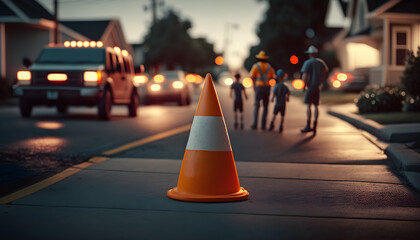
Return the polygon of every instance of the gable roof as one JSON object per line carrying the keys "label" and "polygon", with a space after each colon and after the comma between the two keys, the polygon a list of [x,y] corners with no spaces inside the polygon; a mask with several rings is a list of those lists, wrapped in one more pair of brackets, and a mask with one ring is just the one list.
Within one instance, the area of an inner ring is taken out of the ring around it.
{"label": "gable roof", "polygon": [[11,16],[20,18],[23,22],[25,19],[42,19],[53,20],[54,18],[52,14],[50,13],[41,5],[35,0],[0,0],[0,17],[11,17]]}
{"label": "gable roof", "polygon": [[17,16],[16,13],[11,10],[8,6],[3,3],[3,1],[0,1],[0,16],[6,16],[8,17],[13,16]]}
{"label": "gable roof", "polygon": [[368,0],[366,1],[367,3],[368,11],[371,12],[382,6],[384,4],[390,1],[388,0]]}
{"label": "gable roof", "polygon": [[92,40],[97,41],[99,41],[103,35],[108,26],[112,20],[87,20],[85,21],[60,21],[60,23],[69,28],[87,37]]}
{"label": "gable roof", "polygon": [[349,3],[342,0],[340,0],[338,1],[342,11],[344,14],[345,16],[347,12],[347,10]]}
{"label": "gable roof", "polygon": [[44,18],[45,19],[52,20],[54,19],[53,15],[49,12],[35,0],[13,0],[15,1],[10,1],[12,2],[26,14],[29,18],[36,19]]}

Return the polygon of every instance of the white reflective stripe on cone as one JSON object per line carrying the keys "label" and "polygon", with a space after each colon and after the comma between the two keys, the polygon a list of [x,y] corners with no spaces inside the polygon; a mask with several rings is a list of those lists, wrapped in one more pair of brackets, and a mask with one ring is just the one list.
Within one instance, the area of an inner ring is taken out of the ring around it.
{"label": "white reflective stripe on cone", "polygon": [[187,144],[186,149],[191,150],[218,151],[232,151],[224,120],[222,117],[206,116],[194,116],[193,122],[191,128],[189,138]]}

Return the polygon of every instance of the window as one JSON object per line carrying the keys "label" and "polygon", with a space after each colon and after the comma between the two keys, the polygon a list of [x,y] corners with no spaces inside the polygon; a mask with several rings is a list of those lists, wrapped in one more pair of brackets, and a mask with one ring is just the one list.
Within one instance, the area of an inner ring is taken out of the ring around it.
{"label": "window", "polygon": [[407,53],[408,50],[410,50],[410,46],[411,30],[409,26],[394,26],[392,29],[392,51],[391,55],[392,59],[392,65],[397,66],[404,66],[406,61]]}
{"label": "window", "polygon": [[108,56],[107,59],[108,57],[107,69],[113,71],[115,70],[114,58],[112,54],[108,52],[107,55]]}

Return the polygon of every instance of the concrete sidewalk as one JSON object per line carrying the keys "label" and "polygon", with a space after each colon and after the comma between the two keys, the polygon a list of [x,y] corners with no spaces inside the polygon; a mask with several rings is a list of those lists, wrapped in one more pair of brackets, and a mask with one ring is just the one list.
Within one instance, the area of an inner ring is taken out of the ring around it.
{"label": "concrete sidewalk", "polygon": [[[420,200],[382,165],[367,165],[349,166],[345,165],[237,162],[240,184],[250,192],[250,199],[238,202],[206,204],[176,201],[166,197],[166,191],[176,185],[182,160],[119,158],[111,158],[83,169],[79,172],[49,187],[6,205],[0,205],[1,216],[0,239],[178,239],[418,239],[420,232]],[[400,202],[396,207],[392,202]]]}
{"label": "concrete sidewalk", "polygon": [[329,107],[328,113],[346,121],[358,128],[368,132],[376,137],[376,139],[371,138],[372,141],[379,146],[384,146],[384,151],[393,164],[393,168],[405,176],[411,185],[420,191],[420,156],[419,152],[412,148],[413,142],[420,140],[420,123],[406,124],[390,124],[385,126],[356,114],[357,109],[354,104],[347,104],[343,105]]}

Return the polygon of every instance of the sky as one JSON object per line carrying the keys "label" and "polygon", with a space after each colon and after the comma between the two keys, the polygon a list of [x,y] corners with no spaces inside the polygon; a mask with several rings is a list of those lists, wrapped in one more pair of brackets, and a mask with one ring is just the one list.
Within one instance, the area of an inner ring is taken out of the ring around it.
{"label": "sky", "polygon": [[[256,35],[256,31],[259,23],[263,20],[267,7],[267,3],[254,0],[157,0],[159,4],[158,13],[158,17],[162,17],[165,10],[169,8],[174,9],[181,18],[190,20],[192,24],[190,31],[191,37],[203,37],[215,45],[215,50],[218,54],[223,51],[225,40],[227,38],[229,42],[226,48],[225,60],[231,69],[237,69],[243,66],[244,59],[248,57],[250,47],[258,43],[259,39]],[[67,20],[86,19],[120,19],[126,39],[130,43],[141,43],[152,21],[152,14],[150,10],[144,11],[145,6],[150,6],[151,0],[59,0],[59,19]],[[53,6],[53,0],[37,0],[43,5],[52,12]]]}

